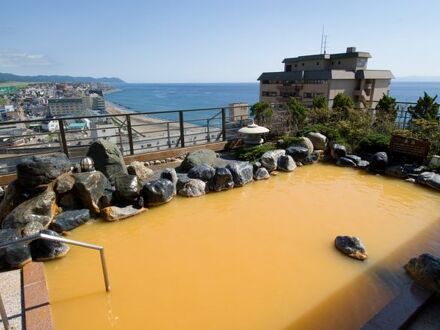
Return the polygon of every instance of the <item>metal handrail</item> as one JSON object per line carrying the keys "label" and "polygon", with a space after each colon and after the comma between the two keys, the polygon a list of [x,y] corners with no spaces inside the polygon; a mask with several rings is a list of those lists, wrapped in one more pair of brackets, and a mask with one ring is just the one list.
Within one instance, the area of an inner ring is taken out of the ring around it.
{"label": "metal handrail", "polygon": [[[54,241],[60,242],[87,248],[97,250],[100,252],[100,256],[105,286],[106,291],[109,292],[111,287],[108,274],[106,261],[104,251],[104,247],[83,242],[72,240],[43,233],[39,233],[35,234],[12,241],[5,242],[0,244],[0,249],[5,248],[12,245],[29,242],[39,239]],[[10,329],[8,320],[3,302],[0,294],[0,313],[5,329]]]}

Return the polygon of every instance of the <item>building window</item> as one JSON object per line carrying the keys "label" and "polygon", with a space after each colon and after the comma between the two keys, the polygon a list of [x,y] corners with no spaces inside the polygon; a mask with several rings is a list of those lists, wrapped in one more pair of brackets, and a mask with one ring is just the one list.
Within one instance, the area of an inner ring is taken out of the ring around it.
{"label": "building window", "polygon": [[296,64],[294,66],[296,69],[298,65]]}
{"label": "building window", "polygon": [[338,65],[342,64],[341,63],[341,61],[338,61]]}
{"label": "building window", "polygon": [[292,67],[291,65],[286,65],[285,71],[287,72],[291,71]]}
{"label": "building window", "polygon": [[303,66],[306,64],[302,63],[302,67]]}
{"label": "building window", "polygon": [[317,63],[315,64],[319,66],[319,62],[315,62]]}

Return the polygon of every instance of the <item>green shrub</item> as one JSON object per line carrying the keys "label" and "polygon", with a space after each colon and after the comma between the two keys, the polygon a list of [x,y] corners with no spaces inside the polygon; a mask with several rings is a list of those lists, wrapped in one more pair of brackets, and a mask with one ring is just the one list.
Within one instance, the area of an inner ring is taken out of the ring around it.
{"label": "green shrub", "polygon": [[388,151],[388,149],[390,141],[390,135],[378,133],[370,133],[362,138],[359,143],[358,147],[356,149],[357,152],[364,153],[374,153],[382,151]]}
{"label": "green shrub", "polygon": [[259,159],[265,152],[276,149],[275,148],[275,146],[271,144],[262,144],[264,145],[260,145],[251,147],[247,147],[236,150],[235,155],[236,158],[240,160],[247,161],[255,161]]}
{"label": "green shrub", "polygon": [[288,145],[296,144],[302,142],[302,138],[300,137],[293,136],[289,135],[285,135],[280,139],[282,139],[285,146],[290,146]]}

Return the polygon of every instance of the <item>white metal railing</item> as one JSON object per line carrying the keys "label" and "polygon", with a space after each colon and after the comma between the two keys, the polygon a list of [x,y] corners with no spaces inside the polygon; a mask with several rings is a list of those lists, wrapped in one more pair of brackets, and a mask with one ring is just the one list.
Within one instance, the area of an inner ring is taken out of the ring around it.
{"label": "white metal railing", "polygon": [[[30,242],[39,239],[60,242],[87,248],[96,250],[100,252],[100,256],[105,286],[106,292],[110,291],[110,285],[105,256],[104,251],[104,247],[87,243],[82,242],[68,239],[47,234],[41,232],[36,234],[21,238],[11,241],[0,243],[0,249],[17,244]],[[2,319],[3,323],[5,329],[10,329],[9,323],[3,301],[0,294],[0,315]]]}

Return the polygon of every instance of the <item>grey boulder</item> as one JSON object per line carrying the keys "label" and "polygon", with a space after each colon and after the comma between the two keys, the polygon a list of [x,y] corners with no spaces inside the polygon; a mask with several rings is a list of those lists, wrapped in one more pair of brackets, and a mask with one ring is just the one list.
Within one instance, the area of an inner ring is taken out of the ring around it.
{"label": "grey boulder", "polygon": [[292,157],[295,161],[296,162],[301,162],[305,160],[309,155],[309,151],[306,147],[302,146],[294,145],[292,145],[287,148],[286,149],[286,154]]}
{"label": "grey boulder", "polygon": [[215,174],[215,170],[213,167],[206,164],[200,164],[202,165],[197,165],[191,168],[188,172],[188,177],[194,179],[198,179],[207,182],[213,178]]}
{"label": "grey boulder", "polygon": [[341,157],[345,157],[347,154],[346,148],[345,146],[340,144],[335,143],[330,146],[330,154],[333,160],[336,160]]}
{"label": "grey boulder", "polygon": [[294,160],[291,156],[287,155],[283,155],[278,158],[277,169],[281,171],[287,172],[291,172],[295,170],[297,166]]}
{"label": "grey boulder", "polygon": [[233,179],[235,188],[236,187],[240,187],[252,181],[253,179],[253,167],[250,163],[246,162],[235,162],[227,164],[226,168],[231,172]]}
{"label": "grey boulder", "polygon": [[206,192],[206,183],[203,181],[199,179],[193,179],[189,178],[188,180],[179,187],[178,194],[187,197],[198,197],[204,195]]}
{"label": "grey boulder", "polygon": [[50,229],[58,233],[62,233],[66,231],[70,231],[74,229],[87,222],[91,217],[90,211],[87,209],[82,209],[76,210],[65,211],[56,216],[54,220],[50,225]]}
{"label": "grey boulder", "polygon": [[336,163],[337,166],[346,167],[356,167],[357,165],[353,160],[347,157],[339,157]]}
{"label": "grey boulder", "polygon": [[177,192],[176,187],[178,179],[178,177],[175,169],[173,168],[167,168],[162,171],[160,178],[169,180],[170,181],[171,181],[174,187],[173,192],[173,193],[175,196]]}
{"label": "grey boulder", "polygon": [[34,187],[43,184],[48,184],[62,174],[70,171],[71,167],[70,161],[64,153],[55,153],[55,154],[40,156],[32,156],[23,160],[23,161],[16,166],[17,172],[17,180],[20,185],[24,187]]}
{"label": "grey boulder", "polygon": [[307,134],[306,137],[309,138],[313,145],[315,150],[325,150],[327,145],[327,137],[324,135],[320,133],[316,132],[311,132]]}
{"label": "grey boulder", "polygon": [[[67,244],[61,242],[48,240],[44,239],[38,239],[30,242],[30,247],[32,259],[36,261],[44,261],[56,259],[63,257],[69,252],[70,248]],[[42,233],[56,237],[62,237],[55,232],[51,230],[43,230]]]}
{"label": "grey boulder", "polygon": [[440,258],[439,258],[427,253],[426,253],[419,256],[420,257],[413,258],[405,265],[405,269],[411,276],[415,281],[424,287],[433,291],[440,295]]}
{"label": "grey boulder", "polygon": [[277,165],[278,159],[281,155],[285,155],[286,154],[286,150],[281,149],[277,149],[277,150],[268,151],[264,153],[261,157],[260,161],[262,166],[268,170],[269,172],[273,171],[277,169]]}
{"label": "grey boulder", "polygon": [[119,175],[114,178],[115,186],[115,196],[117,200],[121,203],[125,203],[132,204],[135,199],[139,197],[140,190],[142,185],[139,179],[136,175]]}
{"label": "grey boulder", "polygon": [[439,174],[432,172],[423,172],[416,177],[416,182],[430,187],[436,190],[440,190],[440,174]]}
{"label": "grey boulder", "polygon": [[95,167],[95,169],[103,173],[106,177],[112,181],[115,176],[122,174],[128,174],[127,169],[123,159],[123,157],[118,147],[114,144],[108,141],[104,140],[98,140],[90,145],[87,156],[93,159]]}
{"label": "grey boulder", "polygon": [[[30,251],[27,244],[15,244],[5,248],[0,249],[0,269],[5,269],[9,268],[14,269],[23,267],[24,265],[32,260],[31,257]],[[17,240],[19,237],[15,229],[0,229],[0,243],[4,243]]]}
{"label": "grey boulder", "polygon": [[387,166],[388,164],[388,157],[387,153],[383,152],[376,152],[372,157],[370,161],[370,170],[374,172],[383,172]]}
{"label": "grey boulder", "polygon": [[217,158],[217,156],[215,152],[209,149],[204,149],[192,152],[191,152],[187,155],[180,166],[183,171],[189,171],[192,167],[203,164],[206,164],[210,166],[213,166],[216,158]]}
{"label": "grey boulder", "polygon": [[168,202],[172,199],[174,192],[174,184],[169,180],[163,178],[155,180],[145,183],[140,193],[144,200],[145,206],[149,207],[154,206],[160,205]]}
{"label": "grey boulder", "polygon": [[363,260],[367,259],[368,256],[366,252],[365,248],[360,239],[356,237],[346,236],[337,236],[335,240],[335,246],[339,251],[348,256],[355,259],[363,261]]}
{"label": "grey boulder", "polygon": [[150,179],[153,175],[154,174],[153,170],[145,166],[146,165],[142,162],[136,161],[132,161],[127,167],[128,174],[132,175],[136,175],[141,181],[146,181]]}
{"label": "grey boulder", "polygon": [[270,175],[266,168],[262,167],[258,168],[257,169],[254,173],[254,179],[257,180],[265,180],[270,178]]}
{"label": "grey boulder", "polygon": [[232,189],[234,186],[234,182],[233,177],[229,169],[228,169],[224,167],[219,167],[215,169],[215,174],[213,178],[209,181],[209,190],[218,192],[220,191]]}
{"label": "grey boulder", "polygon": [[81,200],[83,205],[88,208],[91,212],[95,214],[99,214],[100,208],[98,204],[100,199],[103,195],[106,189],[109,185],[108,180],[104,174],[99,171],[92,172],[87,172],[74,174],[75,180],[75,195]]}

